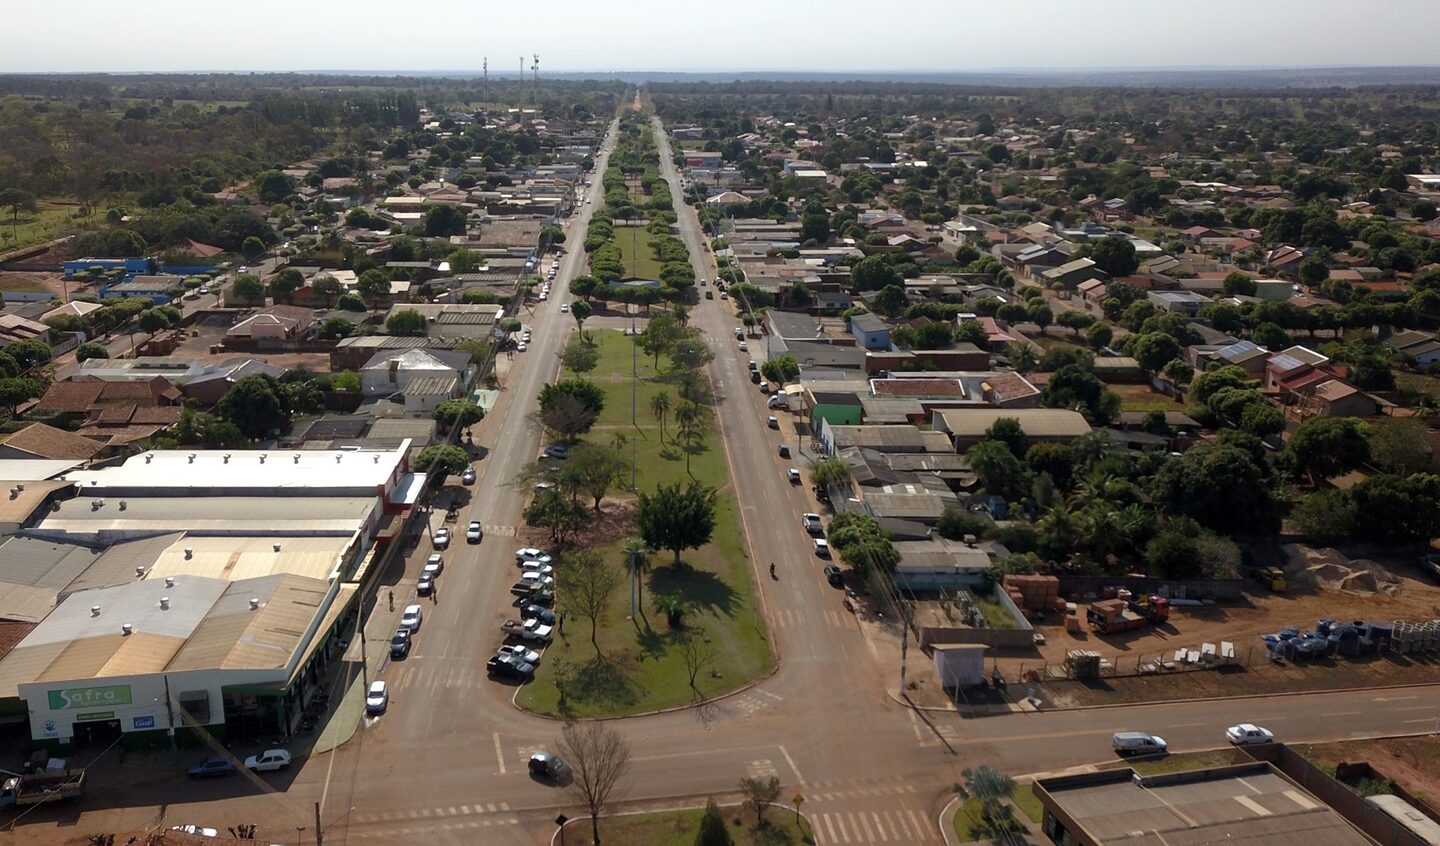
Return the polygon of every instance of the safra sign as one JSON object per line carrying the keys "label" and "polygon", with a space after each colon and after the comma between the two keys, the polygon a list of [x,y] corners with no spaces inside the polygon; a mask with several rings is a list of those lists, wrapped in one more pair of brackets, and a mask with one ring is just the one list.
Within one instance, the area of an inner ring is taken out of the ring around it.
{"label": "safra sign", "polygon": [[131,704],[131,688],[127,685],[106,686],[53,690],[47,691],[49,710],[59,710]]}

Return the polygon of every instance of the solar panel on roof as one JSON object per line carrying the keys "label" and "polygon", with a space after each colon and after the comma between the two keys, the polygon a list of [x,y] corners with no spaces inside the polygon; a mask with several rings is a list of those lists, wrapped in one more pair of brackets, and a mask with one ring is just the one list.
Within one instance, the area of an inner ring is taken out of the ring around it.
{"label": "solar panel on roof", "polygon": [[1276,356],[1271,359],[1271,364],[1278,370],[1286,371],[1300,367],[1303,363],[1294,357],[1289,355],[1282,354]]}
{"label": "solar panel on roof", "polygon": [[1218,354],[1226,357],[1254,351],[1259,349],[1258,345],[1251,341],[1244,340],[1225,347],[1220,350]]}

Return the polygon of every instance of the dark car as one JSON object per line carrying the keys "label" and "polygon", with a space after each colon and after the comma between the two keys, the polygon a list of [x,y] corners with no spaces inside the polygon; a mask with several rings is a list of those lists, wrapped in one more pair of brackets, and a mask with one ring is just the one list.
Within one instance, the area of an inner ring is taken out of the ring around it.
{"label": "dark car", "polygon": [[844,583],[843,578],[843,571],[837,566],[832,564],[825,566],[824,573],[829,584],[836,587],[843,587]]}
{"label": "dark car", "polygon": [[200,778],[226,776],[234,773],[238,770],[233,763],[225,757],[213,756],[190,766],[187,771],[190,778]]}
{"label": "dark car", "polygon": [[521,615],[523,619],[535,618],[547,625],[553,625],[558,621],[555,612],[540,605],[531,603],[524,606],[521,610]]}
{"label": "dark car", "polygon": [[714,292],[707,290],[705,293],[705,298],[708,300],[714,300]]}
{"label": "dark car", "polygon": [[529,760],[528,767],[530,773],[543,778],[552,779],[559,779],[569,772],[569,765],[562,759],[547,752],[540,751],[533,753]]}
{"label": "dark car", "polygon": [[486,663],[487,674],[491,675],[520,680],[527,680],[533,675],[534,667],[528,664],[516,661],[508,656],[493,656]]}
{"label": "dark car", "polygon": [[409,629],[399,629],[392,637],[390,644],[390,651],[391,657],[397,659],[406,657],[411,649],[411,633]]}
{"label": "dark car", "polygon": [[777,450],[779,456],[783,458],[790,458],[790,450],[787,444],[779,444]]}
{"label": "dark car", "polygon": [[432,578],[425,576],[420,579],[417,583],[416,588],[417,595],[422,596],[430,595],[433,591],[434,586],[434,582]]}
{"label": "dark car", "polygon": [[762,380],[762,376],[759,370],[750,370],[750,380],[755,384],[759,384]]}

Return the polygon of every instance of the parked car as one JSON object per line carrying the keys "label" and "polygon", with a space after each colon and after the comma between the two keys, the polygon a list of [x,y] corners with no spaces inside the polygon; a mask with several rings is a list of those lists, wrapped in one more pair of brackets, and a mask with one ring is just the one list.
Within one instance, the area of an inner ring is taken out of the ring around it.
{"label": "parked car", "polygon": [[784,408],[788,408],[788,398],[782,390],[769,397],[767,403],[767,407],[771,409]]}
{"label": "parked car", "polygon": [[528,348],[527,343],[521,342],[517,344],[516,351],[524,353]]}
{"label": "parked car", "polygon": [[1243,745],[1266,744],[1273,742],[1274,734],[1269,730],[1253,724],[1241,724],[1228,728],[1226,732],[1226,738],[1232,745]]}
{"label": "parked car", "polygon": [[390,654],[392,659],[399,659],[407,656],[411,648],[411,629],[401,627],[397,630],[390,641]]}
{"label": "parked car", "polygon": [[569,304],[562,304],[559,310],[563,313],[569,313]]}
{"label": "parked car", "polygon": [[554,583],[554,577],[537,571],[527,570],[521,573],[520,579],[520,583],[527,583],[539,587],[553,589]]}
{"label": "parked car", "polygon": [[[441,527],[434,532],[432,539],[433,548],[440,550],[447,549],[451,538],[449,527]],[[432,556],[432,558],[438,558],[438,556]]]}
{"label": "parked car", "polygon": [[287,769],[291,763],[291,756],[289,752],[283,749],[270,749],[246,758],[244,764],[247,769],[256,772],[278,771]]}
{"label": "parked car", "polygon": [[779,457],[786,458],[790,458],[790,450],[787,444],[778,444],[777,449]]}
{"label": "parked car", "polygon": [[376,715],[386,711],[388,707],[388,688],[386,682],[382,680],[377,680],[371,683],[366,696],[366,713],[372,715]]}
{"label": "parked car", "polygon": [[829,559],[830,555],[830,551],[828,541],[822,538],[816,538],[812,541],[814,553],[817,557]]}
{"label": "parked car", "polygon": [[515,556],[517,563],[534,562],[545,564],[549,564],[553,563],[553,558],[542,550],[536,548],[521,548],[516,550]]}
{"label": "parked car", "polygon": [[187,771],[190,778],[203,778],[225,776],[235,773],[237,769],[231,760],[222,756],[212,756],[190,766]]}
{"label": "parked car", "polygon": [[705,291],[705,298],[708,300],[714,300],[714,292],[709,290]]}
{"label": "parked car", "polygon": [[433,593],[435,583],[433,578],[427,575],[422,575],[417,582],[416,589],[417,595],[422,596],[428,596]]}
{"label": "parked car", "polygon": [[549,564],[544,564],[533,562],[525,562],[522,566],[523,570],[522,577],[524,572],[537,573],[543,576],[553,576],[554,572],[554,566]]}
{"label": "parked car", "polygon": [[427,563],[422,567],[421,578],[428,578],[432,580],[436,579],[443,571],[443,562],[438,555],[432,555],[427,561]]}
{"label": "parked car", "polygon": [[750,372],[750,378],[753,383],[758,385],[762,383],[762,374],[757,370]]}
{"label": "parked car", "polygon": [[497,651],[497,655],[506,656],[518,661],[538,666],[541,657],[539,653],[533,650],[528,649],[520,645],[513,645],[507,644],[499,647]]}
{"label": "parked car", "polygon": [[1112,747],[1117,754],[1123,757],[1152,754],[1165,754],[1168,750],[1168,746],[1163,738],[1141,732],[1119,732],[1112,735]]}
{"label": "parked car", "polygon": [[817,513],[807,512],[802,514],[802,527],[808,533],[812,535],[819,535],[823,533],[823,526],[821,516]]}
{"label": "parked car", "polygon": [[748,346],[746,340],[740,340],[737,344],[738,349],[741,351],[748,351]]}
{"label": "parked car", "polygon": [[778,430],[779,428],[779,422],[777,417],[773,416],[769,416],[767,419],[767,424],[768,428]]}
{"label": "parked car", "polygon": [[472,468],[466,468],[461,476],[462,485],[471,485],[475,484],[477,477],[476,471]]}
{"label": "parked car", "polygon": [[561,777],[570,770],[569,765],[562,759],[545,751],[538,751],[531,755],[528,765],[529,772],[533,775],[552,779]]}
{"label": "parked car", "polygon": [[824,567],[824,572],[827,582],[831,585],[837,587],[844,587],[843,572],[840,567],[831,564]]}
{"label": "parked car", "polygon": [[531,603],[524,605],[521,609],[521,613],[522,619],[537,619],[548,625],[554,625],[557,621],[556,614],[551,610],[538,604]]}
{"label": "parked car", "polygon": [[417,631],[421,628],[423,621],[423,611],[421,606],[417,604],[415,604],[404,607],[400,621],[400,626],[407,629],[413,633]]}
{"label": "parked car", "polygon": [[560,460],[565,460],[568,456],[568,448],[560,443],[546,448],[543,453],[544,457]]}
{"label": "parked car", "polygon": [[205,827],[192,824],[170,826],[170,830],[193,835],[207,837],[218,837],[218,830],[213,828]]}
{"label": "parked car", "polygon": [[771,389],[770,385],[767,381],[763,381],[763,380],[758,382],[759,389],[761,393],[769,394]]}
{"label": "parked car", "polygon": [[483,525],[477,521],[473,521],[468,524],[466,532],[466,537],[467,543],[473,544],[477,544],[481,542],[483,538]]}
{"label": "parked car", "polygon": [[799,470],[795,468],[791,468],[787,470],[787,478],[792,485],[797,485],[801,484],[802,480],[801,474]]}
{"label": "parked car", "polygon": [[487,660],[486,667],[488,675],[507,677],[524,681],[533,676],[534,669],[533,665],[517,662],[510,658],[497,655]]}

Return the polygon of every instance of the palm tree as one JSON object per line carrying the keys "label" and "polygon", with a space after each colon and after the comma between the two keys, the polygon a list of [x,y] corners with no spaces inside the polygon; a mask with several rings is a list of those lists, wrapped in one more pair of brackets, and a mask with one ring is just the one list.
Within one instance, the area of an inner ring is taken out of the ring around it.
{"label": "palm tree", "polygon": [[664,444],[666,417],[671,408],[671,404],[668,392],[662,391],[652,396],[650,403],[650,409],[652,413],[660,423],[661,427],[661,443]]}
{"label": "palm tree", "polygon": [[702,429],[704,413],[704,408],[696,403],[692,402],[685,402],[678,407],[676,411],[677,427],[680,438],[685,442],[686,472],[693,477],[691,470],[691,458],[695,448],[702,436]]}
{"label": "palm tree", "polygon": [[637,606],[640,616],[644,618],[643,585],[643,578],[649,567],[649,559],[650,549],[639,537],[632,537],[627,540],[622,551],[637,587]]}
{"label": "palm tree", "polygon": [[682,304],[677,304],[672,308],[672,313],[677,323],[682,327],[687,327],[691,310],[686,306]]}
{"label": "palm tree", "polygon": [[667,594],[657,598],[655,603],[658,610],[666,615],[669,626],[673,629],[679,629],[683,624],[683,619],[690,607],[688,602],[679,596],[672,594]]}

